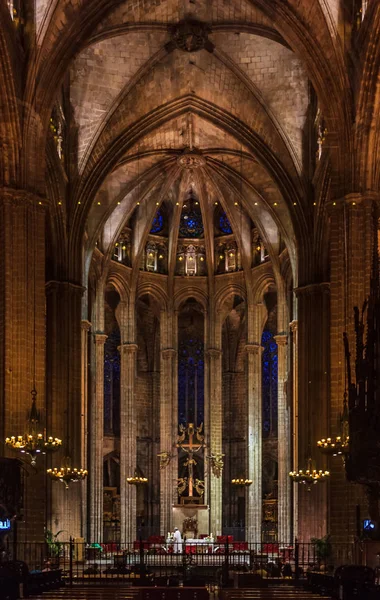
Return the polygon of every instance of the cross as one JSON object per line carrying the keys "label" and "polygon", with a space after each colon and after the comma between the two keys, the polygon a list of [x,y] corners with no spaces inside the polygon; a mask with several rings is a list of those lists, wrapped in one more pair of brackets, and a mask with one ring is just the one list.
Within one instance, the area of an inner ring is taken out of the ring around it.
{"label": "cross", "polygon": [[[204,446],[204,436],[202,435],[203,423],[198,427],[196,428],[193,423],[189,423],[187,427],[181,424],[179,427],[180,434],[177,443],[177,447],[182,449],[188,454],[188,458],[184,464],[188,469],[189,474],[188,481],[189,497],[193,497],[194,477],[194,473],[193,468],[196,462],[193,455],[201,450]],[[195,435],[199,443],[194,443],[194,437]],[[184,443],[187,436],[188,442]]]}

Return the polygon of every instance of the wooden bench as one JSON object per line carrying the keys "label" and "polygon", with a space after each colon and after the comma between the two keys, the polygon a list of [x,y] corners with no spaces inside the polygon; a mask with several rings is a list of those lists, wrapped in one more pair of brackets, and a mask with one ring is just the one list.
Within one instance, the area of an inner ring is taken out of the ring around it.
{"label": "wooden bench", "polygon": [[154,587],[150,588],[140,588],[140,600],[209,600],[209,591],[204,587]]}

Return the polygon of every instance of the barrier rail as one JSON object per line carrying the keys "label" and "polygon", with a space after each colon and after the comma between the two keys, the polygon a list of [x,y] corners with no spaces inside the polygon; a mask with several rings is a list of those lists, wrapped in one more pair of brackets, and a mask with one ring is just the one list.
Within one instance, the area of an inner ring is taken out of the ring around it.
{"label": "barrier rail", "polygon": [[63,578],[69,584],[81,584],[102,583],[120,581],[134,585],[160,585],[184,583],[186,585],[208,584],[226,586],[236,574],[247,572],[256,573],[265,578],[276,580],[289,578],[295,580],[306,577],[308,572],[323,568],[326,573],[333,573],[335,568],[343,564],[360,564],[360,553],[356,544],[332,544],[323,556],[313,543],[297,543],[292,544],[235,542],[230,536],[220,536],[219,541],[191,540],[176,547],[174,543],[168,543],[158,536],[152,536],[153,539],[136,541],[132,543],[102,543],[89,545],[72,539],[68,542],[59,542],[54,544],[31,542],[8,543],[6,550],[8,560],[23,560],[28,566],[30,571],[47,571],[51,569],[61,569]]}

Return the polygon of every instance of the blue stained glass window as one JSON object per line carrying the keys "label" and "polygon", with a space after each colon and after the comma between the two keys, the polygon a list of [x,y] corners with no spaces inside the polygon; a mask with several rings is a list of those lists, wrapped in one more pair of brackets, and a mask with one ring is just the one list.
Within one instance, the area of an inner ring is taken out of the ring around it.
{"label": "blue stained glass window", "polygon": [[163,228],[164,221],[163,216],[160,210],[158,210],[153,220],[152,225],[150,232],[151,233],[153,234],[161,232]]}
{"label": "blue stained glass window", "polygon": [[226,234],[231,234],[232,232],[232,228],[226,213],[222,213],[224,214],[220,215],[219,222],[219,226],[221,231]]}
{"label": "blue stained glass window", "polygon": [[183,212],[181,216],[179,232],[180,232],[180,237],[191,238],[198,238],[203,236],[204,228],[201,214],[200,209],[196,210],[195,209],[188,212]]}
{"label": "blue stained glass window", "polygon": [[104,434],[120,435],[120,353],[118,349],[120,345],[120,333],[118,329],[115,329],[106,340],[104,348]]}
{"label": "blue stained glass window", "polygon": [[262,389],[263,423],[263,437],[269,437],[270,435],[277,436],[277,425],[278,403],[277,395],[278,387],[278,359],[277,344],[271,331],[264,329],[261,342],[263,347],[262,362]]}
{"label": "blue stained glass window", "polygon": [[178,368],[178,418],[180,423],[194,422],[199,425],[204,419],[204,346],[202,341],[195,338],[191,338],[179,343]]}

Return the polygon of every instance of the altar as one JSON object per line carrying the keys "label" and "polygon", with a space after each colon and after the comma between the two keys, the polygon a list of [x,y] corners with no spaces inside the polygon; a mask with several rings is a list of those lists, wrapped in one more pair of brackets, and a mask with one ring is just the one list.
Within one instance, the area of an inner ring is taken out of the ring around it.
{"label": "altar", "polygon": [[[207,539],[189,538],[184,541],[183,544],[186,554],[213,554],[218,550],[219,546],[215,544],[214,540]],[[175,551],[174,549],[175,543],[172,538],[166,538],[166,551],[169,552]]]}

